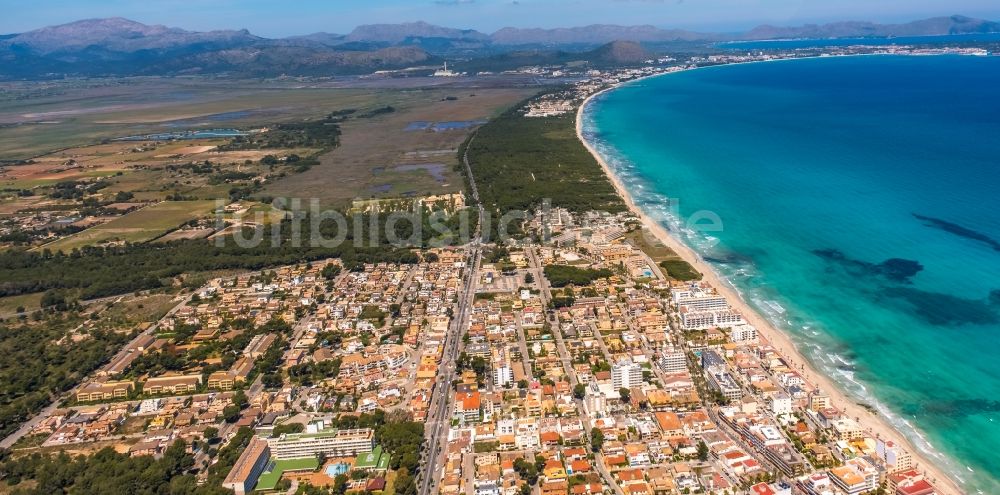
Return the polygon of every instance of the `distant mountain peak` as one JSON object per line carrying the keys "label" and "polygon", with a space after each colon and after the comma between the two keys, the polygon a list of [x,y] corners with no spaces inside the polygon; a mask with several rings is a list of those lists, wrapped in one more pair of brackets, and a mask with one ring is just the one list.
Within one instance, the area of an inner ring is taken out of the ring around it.
{"label": "distant mountain peak", "polygon": [[860,21],[835,22],[821,25],[809,24],[801,26],[783,27],[768,25],[759,26],[742,35],[741,39],[751,40],[768,39],[814,38],[867,37],[909,36],[929,36],[959,34],[1000,32],[1000,23],[961,15],[954,15],[945,17],[936,17],[899,24],[882,24]]}
{"label": "distant mountain peak", "polygon": [[262,39],[252,35],[246,30],[227,30],[203,32],[196,32],[159,25],[148,25],[121,17],[87,19],[43,28],[13,36],[8,41],[13,44],[24,45],[37,52],[44,53],[70,49],[78,49],[94,46],[107,50],[125,53],[148,49],[160,49],[195,43],[217,42],[249,41]]}
{"label": "distant mountain peak", "polygon": [[706,45],[716,41],[747,39],[873,37],[937,35],[1000,32],[1000,23],[954,14],[899,24],[880,24],[856,21],[789,27],[761,25],[744,34],[714,34],[662,28],[651,25],[626,26],[607,24],[548,29],[503,28],[489,35],[470,29],[455,29],[419,21],[397,24],[373,24],[360,26],[346,35],[322,33],[278,39],[258,38],[245,29],[198,32],[160,25],[149,25],[121,17],[86,19],[18,34],[0,35],[0,78],[33,78],[183,74],[219,74],[263,76],[278,74],[301,75],[353,74],[441,62],[445,58],[464,61],[464,65],[486,71],[530,65],[552,65],[583,60],[602,66],[633,64],[655,57],[647,50],[663,50],[666,43],[682,42]]}
{"label": "distant mountain peak", "polygon": [[638,43],[631,41],[616,40],[601,46],[592,52],[594,59],[600,62],[611,63],[638,63],[653,58],[653,55]]}
{"label": "distant mountain peak", "polygon": [[437,38],[460,39],[480,41],[488,40],[489,36],[471,29],[458,29],[438,26],[422,21],[393,24],[372,24],[358,26],[344,38],[348,41],[359,41],[397,43],[413,38]]}

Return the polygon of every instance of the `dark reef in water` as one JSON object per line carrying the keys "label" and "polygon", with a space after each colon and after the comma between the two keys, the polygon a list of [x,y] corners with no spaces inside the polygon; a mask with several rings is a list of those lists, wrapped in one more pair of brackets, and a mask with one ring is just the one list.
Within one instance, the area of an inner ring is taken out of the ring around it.
{"label": "dark reef in water", "polygon": [[1000,251],[1000,242],[982,233],[942,219],[925,216],[913,213],[913,216],[929,227],[938,229],[955,235],[961,237],[977,241],[986,244],[996,251]]}
{"label": "dark reef in water", "polygon": [[990,301],[967,299],[948,294],[920,290],[910,287],[892,287],[883,289],[879,294],[903,302],[918,316],[929,323],[938,326],[955,326],[967,324],[980,325],[987,325],[1000,323],[996,304],[992,304],[992,295]]}
{"label": "dark reef in water", "polygon": [[985,399],[957,399],[955,400],[945,400],[929,402],[918,406],[921,413],[950,418],[957,418],[975,415],[1000,412],[1000,401]]}
{"label": "dark reef in water", "polygon": [[738,253],[733,251],[721,251],[717,250],[711,254],[705,255],[704,260],[711,263],[729,265],[753,265],[754,262],[752,257],[745,254]]}
{"label": "dark reef in water", "polygon": [[918,261],[899,258],[892,258],[877,264],[865,261],[848,258],[844,253],[835,248],[814,250],[813,253],[828,261],[839,263],[849,270],[859,275],[876,276],[883,277],[891,281],[901,283],[911,283],[912,277],[922,271],[923,267]]}
{"label": "dark reef in water", "polygon": [[990,304],[996,306],[1000,306],[1000,289],[995,289],[990,292],[989,299]]}
{"label": "dark reef in water", "polygon": [[[926,291],[912,287],[889,286],[880,288],[875,296],[905,306],[905,311],[910,312],[932,325],[938,326],[985,325],[1000,323],[1000,289],[992,291],[986,300],[967,299],[950,294]],[[855,276],[879,278],[900,284],[911,284],[914,276],[924,269],[918,261],[896,258],[892,258],[877,264],[861,260],[851,259],[838,249],[821,249],[813,251],[816,255],[832,263],[836,263]]]}

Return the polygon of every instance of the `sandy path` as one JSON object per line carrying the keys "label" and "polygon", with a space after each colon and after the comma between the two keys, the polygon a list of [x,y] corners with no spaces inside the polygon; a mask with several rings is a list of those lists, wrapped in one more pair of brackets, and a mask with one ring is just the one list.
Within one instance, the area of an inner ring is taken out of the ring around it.
{"label": "sandy path", "polygon": [[856,401],[849,398],[837,384],[826,376],[816,372],[785,333],[778,330],[747,303],[732,286],[722,280],[710,265],[703,261],[699,255],[639,209],[619,179],[596,150],[582,135],[582,114],[587,104],[604,90],[588,97],[581,105],[577,113],[576,124],[577,137],[600,164],[620,195],[648,229],[662,242],[704,275],[704,280],[716,288],[747,321],[757,328],[759,334],[776,348],[794,368],[799,369],[804,378],[830,396],[832,405],[850,417],[858,419],[860,425],[872,435],[881,438],[888,438],[905,447],[913,456],[916,467],[927,475],[941,495],[959,495],[964,493],[951,477],[947,476],[942,469],[930,461],[926,453],[919,450],[904,436],[881,417],[858,405]]}

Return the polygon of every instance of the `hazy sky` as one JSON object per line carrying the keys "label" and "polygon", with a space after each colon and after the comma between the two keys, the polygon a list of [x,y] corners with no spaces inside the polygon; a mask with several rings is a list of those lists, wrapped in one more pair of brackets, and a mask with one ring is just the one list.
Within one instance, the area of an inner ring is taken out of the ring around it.
{"label": "hazy sky", "polygon": [[323,31],[343,34],[359,24],[400,22],[420,20],[451,27],[470,28],[491,32],[502,27],[566,27],[597,23],[638,24],[720,31],[745,29],[761,23],[784,25],[841,20],[903,21],[932,16],[958,14],[1000,20],[1000,0],[556,0],[27,0],[0,0],[0,33],[13,33],[86,18],[120,16],[151,24],[161,24],[193,30],[229,29],[247,28],[255,34],[274,37]]}

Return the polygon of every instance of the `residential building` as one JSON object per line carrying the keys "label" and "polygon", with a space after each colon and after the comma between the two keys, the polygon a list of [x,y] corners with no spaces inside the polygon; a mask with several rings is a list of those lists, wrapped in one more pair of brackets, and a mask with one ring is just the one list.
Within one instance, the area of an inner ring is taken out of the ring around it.
{"label": "residential building", "polygon": [[719,372],[707,372],[707,378],[710,386],[721,393],[727,399],[731,401],[739,400],[742,396],[743,392],[731,374],[725,371]]}
{"label": "residential building", "polygon": [[223,483],[223,487],[234,491],[235,495],[244,495],[251,492],[255,486],[260,475],[268,466],[271,452],[267,441],[255,436],[233,466]]}
{"label": "residential building", "polygon": [[472,392],[464,392],[456,394],[455,402],[454,417],[459,420],[462,424],[478,423],[481,418],[481,397],[477,390]]}
{"label": "residential building", "polygon": [[783,393],[773,396],[771,399],[771,411],[774,416],[792,415],[793,411],[793,407],[791,397]]}
{"label": "residential building", "polygon": [[910,453],[897,444],[890,440],[878,439],[876,445],[876,451],[881,460],[885,463],[887,471],[891,473],[895,472],[908,470],[913,467],[913,458]]}
{"label": "residential building", "polygon": [[820,411],[831,407],[830,397],[818,389],[810,395],[809,402],[809,408],[814,411]]}
{"label": "residential building", "polygon": [[684,352],[679,350],[671,350],[666,352],[662,353],[659,363],[661,369],[667,373],[673,373],[685,371],[687,370],[687,358]]}
{"label": "residential building", "polygon": [[109,381],[105,382],[90,382],[80,388],[77,393],[77,398],[78,402],[87,402],[103,400],[109,400],[127,397],[129,392],[134,389],[134,383],[130,381]]}
{"label": "residential building", "polygon": [[757,331],[754,326],[747,324],[741,324],[743,325],[738,325],[732,328],[731,335],[731,340],[738,343],[749,342],[753,342],[757,341]]}
{"label": "residential building", "polygon": [[202,383],[202,376],[199,374],[191,374],[189,375],[166,375],[148,379],[143,385],[143,393],[148,395],[173,394],[192,392],[196,391],[198,386]]}
{"label": "residential building", "polygon": [[305,433],[293,434],[284,434],[277,438],[269,438],[267,441],[274,456],[279,459],[287,459],[309,457],[315,456],[321,453],[329,456],[340,455],[355,455],[359,453],[372,451],[374,447],[374,432],[370,429],[344,429],[340,430],[323,428],[321,422],[319,428],[311,424]]}
{"label": "residential building", "polygon": [[694,311],[717,311],[729,308],[729,304],[722,295],[711,293],[695,287],[688,287],[680,289],[673,289],[671,292],[672,301],[676,307],[686,306]]}
{"label": "residential building", "polygon": [[831,481],[848,495],[856,495],[875,490],[879,487],[879,471],[870,463],[861,457],[848,459],[843,466],[837,467],[830,470],[830,475]]}
{"label": "residential building", "polygon": [[493,382],[496,387],[504,387],[513,382],[513,369],[508,365],[504,365],[498,367],[493,370]]}
{"label": "residential building", "polygon": [[638,386],[642,384],[642,368],[639,364],[626,360],[621,360],[612,366],[611,375],[612,373],[612,385],[615,391],[623,388],[630,388]]}
{"label": "residential building", "polygon": [[886,485],[889,493],[896,495],[935,495],[936,491],[934,487],[918,470],[912,468],[906,470],[893,473],[886,477]]}

